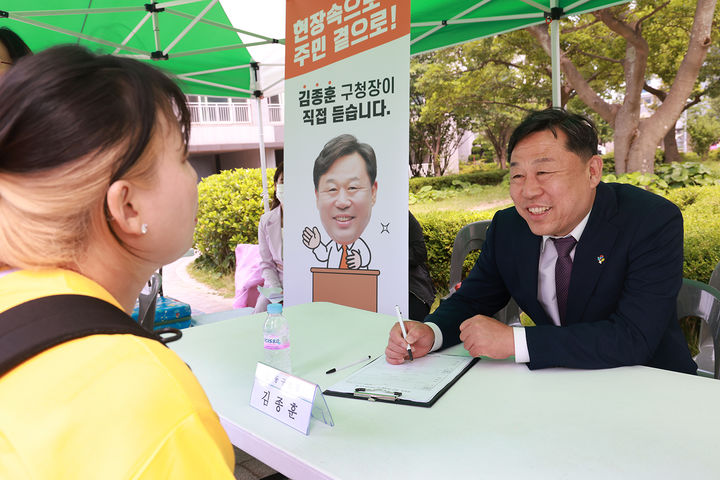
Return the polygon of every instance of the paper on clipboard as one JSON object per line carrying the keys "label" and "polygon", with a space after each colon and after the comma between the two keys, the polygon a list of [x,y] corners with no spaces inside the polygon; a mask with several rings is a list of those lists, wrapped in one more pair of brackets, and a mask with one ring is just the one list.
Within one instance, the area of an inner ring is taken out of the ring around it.
{"label": "paper on clipboard", "polygon": [[434,353],[416,359],[411,362],[407,361],[401,365],[391,365],[386,361],[384,356],[379,357],[345,379],[336,383],[327,389],[325,393],[330,395],[351,396],[358,396],[357,391],[372,393],[379,400],[398,400],[398,403],[405,403],[429,406],[460,376],[478,359],[466,356],[457,356]]}

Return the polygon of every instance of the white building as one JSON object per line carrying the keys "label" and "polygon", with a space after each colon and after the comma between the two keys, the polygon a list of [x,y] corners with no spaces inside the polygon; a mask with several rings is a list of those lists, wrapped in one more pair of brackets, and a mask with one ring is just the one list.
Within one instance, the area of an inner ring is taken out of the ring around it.
{"label": "white building", "polygon": [[[191,163],[201,178],[218,173],[223,170],[238,168],[260,168],[259,142],[260,134],[258,104],[256,99],[200,96],[190,95],[188,101],[192,122],[189,150]],[[268,168],[275,168],[284,159],[284,95],[280,93],[264,99],[260,102],[265,146],[266,164]],[[472,147],[472,142],[476,135],[468,131],[459,143],[457,150],[451,155],[446,173],[458,173],[459,162],[467,159]],[[431,170],[431,164],[424,164],[424,175]]]}
{"label": "white building", "polygon": [[195,168],[200,178],[217,173],[223,170],[237,168],[260,168],[259,140],[260,136],[259,119],[262,114],[263,132],[267,168],[273,168],[284,159],[284,127],[282,94],[270,96],[260,102],[262,111],[258,112],[258,103],[255,99],[197,96],[187,96],[192,120],[192,127],[189,147],[191,163]]}

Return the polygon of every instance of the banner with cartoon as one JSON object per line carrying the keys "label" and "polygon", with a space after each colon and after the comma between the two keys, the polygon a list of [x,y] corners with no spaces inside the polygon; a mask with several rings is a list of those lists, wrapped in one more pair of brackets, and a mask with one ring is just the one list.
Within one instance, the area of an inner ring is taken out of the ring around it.
{"label": "banner with cartoon", "polygon": [[287,306],[320,300],[391,314],[397,303],[406,314],[408,297],[408,136],[410,0],[287,0],[286,16],[284,201],[283,213],[284,301]]}

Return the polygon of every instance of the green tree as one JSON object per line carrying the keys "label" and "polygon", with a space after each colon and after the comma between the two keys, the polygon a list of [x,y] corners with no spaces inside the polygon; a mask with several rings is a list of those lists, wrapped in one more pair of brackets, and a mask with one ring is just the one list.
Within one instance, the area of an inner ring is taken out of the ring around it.
{"label": "green tree", "polygon": [[453,76],[434,61],[433,54],[415,57],[411,62],[410,137],[410,165],[414,176],[420,173],[420,165],[428,156],[432,165],[432,175],[442,176],[447,169],[451,156],[456,150],[462,138],[470,125],[468,117],[443,101],[447,89],[452,88]]}
{"label": "green tree", "polygon": [[[560,61],[565,83],[572,88],[580,99],[614,129],[616,173],[635,171],[653,172],[655,149],[674,125],[687,104],[687,100],[698,86],[698,75],[712,41],[711,33],[717,0],[670,0],[660,3],[650,0],[638,0],[623,5],[598,11],[586,16],[568,18],[563,23],[563,44]],[[661,73],[660,65],[665,65],[669,88],[661,104],[647,117],[642,117],[642,92],[646,85],[646,79],[656,70]],[[550,54],[550,39],[547,25],[541,25],[528,28],[545,52]],[[672,57],[676,62],[655,60],[656,56]]]}
{"label": "green tree", "polygon": [[[711,108],[705,111],[692,111],[688,112],[687,129],[690,137],[693,150],[706,161],[709,151],[709,147],[720,140],[720,112]],[[720,104],[720,100],[713,103]]]}
{"label": "green tree", "polygon": [[[515,32],[447,48],[426,56],[424,60],[427,64],[425,72],[417,82],[418,89],[433,94],[424,96],[424,118],[431,118],[430,112],[453,112],[455,121],[462,119],[463,127],[472,126],[473,131],[478,131],[493,148],[497,165],[506,169],[508,139],[513,129],[529,111],[550,105],[549,74],[526,54],[527,45],[535,42],[526,32]],[[541,77],[540,81],[531,77]]]}
{"label": "green tree", "polygon": [[[677,37],[668,37],[662,29],[654,29],[646,33],[651,37],[647,40],[652,47],[653,53],[648,60],[649,70],[663,82],[661,86],[652,86],[646,81],[644,89],[655,96],[660,102],[664,101],[674,77],[680,65],[680,55],[673,54],[671,50],[678,50],[683,47],[679,42]],[[682,110],[687,110],[708,98],[720,96],[720,44],[716,41],[709,49],[699,73],[694,88]],[[678,150],[675,133],[676,126],[669,129],[663,140],[665,159],[665,163],[678,162],[682,160]],[[720,23],[720,10],[716,10],[714,24]],[[675,45],[673,49],[667,47],[669,45]]]}

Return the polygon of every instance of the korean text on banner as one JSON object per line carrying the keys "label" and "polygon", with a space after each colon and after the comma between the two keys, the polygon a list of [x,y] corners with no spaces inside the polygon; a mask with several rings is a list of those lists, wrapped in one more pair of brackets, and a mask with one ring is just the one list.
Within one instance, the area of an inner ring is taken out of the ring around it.
{"label": "korean text on banner", "polygon": [[286,28],[285,202],[284,209],[285,304],[290,305],[315,301],[326,301],[391,314],[396,303],[407,309],[408,257],[408,161],[410,0],[288,0]]}

